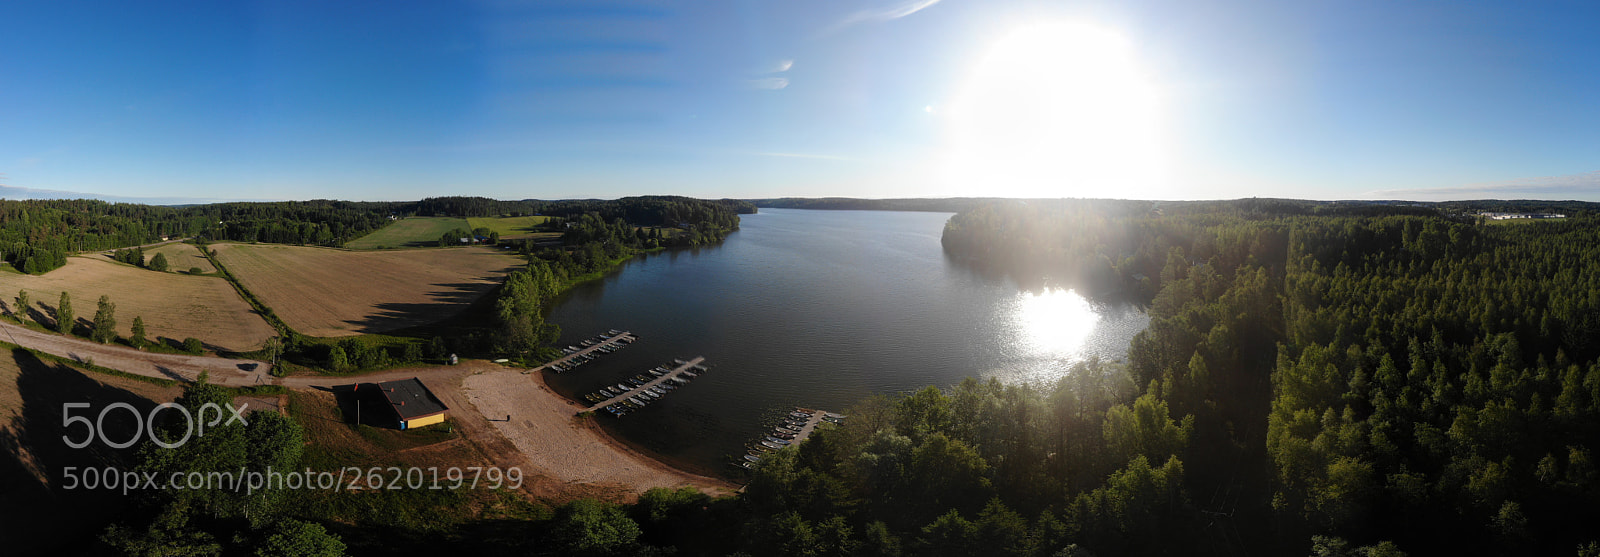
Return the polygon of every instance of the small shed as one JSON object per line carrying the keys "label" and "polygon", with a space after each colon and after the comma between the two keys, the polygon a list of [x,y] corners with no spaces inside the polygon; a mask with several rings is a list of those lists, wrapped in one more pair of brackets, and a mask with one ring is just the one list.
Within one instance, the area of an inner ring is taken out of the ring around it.
{"label": "small shed", "polygon": [[447,408],[417,377],[405,380],[401,380],[377,383],[383,395],[397,416],[399,428],[403,430],[440,423],[444,421]]}

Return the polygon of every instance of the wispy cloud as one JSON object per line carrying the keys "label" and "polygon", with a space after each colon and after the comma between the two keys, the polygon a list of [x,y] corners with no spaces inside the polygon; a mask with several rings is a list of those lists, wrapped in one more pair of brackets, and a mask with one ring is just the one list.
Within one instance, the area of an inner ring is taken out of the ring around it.
{"label": "wispy cloud", "polygon": [[772,71],[774,73],[780,73],[788,71],[793,67],[794,61],[793,59],[788,59],[777,62]]}
{"label": "wispy cloud", "polygon": [[854,12],[838,23],[829,28],[829,31],[835,31],[861,23],[888,21],[902,18],[918,12],[936,4],[941,0],[903,0],[896,2],[877,5]]}
{"label": "wispy cloud", "polygon": [[1366,193],[1369,198],[1436,200],[1497,198],[1514,198],[1531,196],[1576,198],[1600,195],[1600,171],[1570,175],[1527,178],[1503,181],[1430,188],[1378,190]]}
{"label": "wispy cloud", "polygon": [[778,90],[786,88],[789,84],[789,79],[781,77],[766,77],[747,80],[747,84],[754,89],[767,90]]}

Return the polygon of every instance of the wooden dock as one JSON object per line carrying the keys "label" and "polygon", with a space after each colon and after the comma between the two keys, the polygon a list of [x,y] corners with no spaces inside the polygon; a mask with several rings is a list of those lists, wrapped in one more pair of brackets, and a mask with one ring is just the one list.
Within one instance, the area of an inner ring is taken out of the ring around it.
{"label": "wooden dock", "polygon": [[594,345],[586,347],[576,352],[551,361],[529,371],[535,372],[544,371],[554,365],[565,364],[573,360],[597,350],[603,347],[615,345],[620,343],[625,339],[631,341],[638,340],[628,331],[624,331]]}
{"label": "wooden dock", "polygon": [[796,409],[803,412],[810,412],[811,416],[807,420],[795,437],[788,446],[797,446],[809,437],[823,421],[824,416],[828,415],[828,412],[813,409],[803,408]]}
{"label": "wooden dock", "polygon": [[680,373],[703,362],[705,358],[701,356],[695,358],[644,384],[615,397],[610,398],[595,404],[586,410],[591,411],[598,411],[606,406],[632,397],[649,388],[675,377]]}

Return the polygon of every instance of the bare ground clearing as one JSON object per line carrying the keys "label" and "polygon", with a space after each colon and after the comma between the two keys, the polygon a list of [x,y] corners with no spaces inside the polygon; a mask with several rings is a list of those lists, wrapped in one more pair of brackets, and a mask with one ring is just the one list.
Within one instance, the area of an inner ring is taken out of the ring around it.
{"label": "bare ground clearing", "polygon": [[178,340],[190,337],[199,338],[208,345],[230,351],[247,351],[256,349],[275,332],[237,293],[231,285],[219,278],[156,272],[114,262],[101,255],[70,256],[65,266],[39,276],[0,272],[0,303],[10,312],[17,312],[15,298],[19,290],[27,289],[30,299],[29,318],[41,323],[53,324],[55,311],[62,290],[69,292],[81,327],[85,327],[96,311],[96,302],[101,295],[107,295],[116,306],[119,335],[129,337],[134,317],[142,317],[150,340],[165,337]]}
{"label": "bare ground clearing", "polygon": [[483,247],[362,252],[325,248],[272,245],[225,244],[214,246],[222,262],[237,279],[291,327],[307,335],[332,337],[384,332],[439,321],[452,316],[495,287],[507,272],[520,264],[519,259]]}

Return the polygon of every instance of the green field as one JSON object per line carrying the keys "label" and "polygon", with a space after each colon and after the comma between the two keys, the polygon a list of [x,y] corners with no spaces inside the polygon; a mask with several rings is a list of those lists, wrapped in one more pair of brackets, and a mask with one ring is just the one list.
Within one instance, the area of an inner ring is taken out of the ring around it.
{"label": "green field", "polygon": [[451,217],[412,217],[399,220],[372,233],[347,243],[345,247],[353,249],[372,249],[406,247],[434,246],[442,235],[454,229],[470,229],[467,219]]}
{"label": "green field", "polygon": [[543,216],[522,216],[518,217],[472,218],[467,219],[471,229],[488,228],[492,232],[498,232],[501,239],[516,239],[534,237],[540,233],[536,227],[550,218]]}

